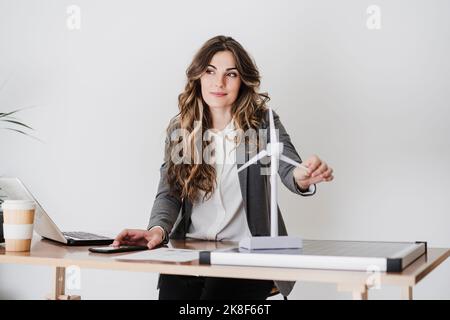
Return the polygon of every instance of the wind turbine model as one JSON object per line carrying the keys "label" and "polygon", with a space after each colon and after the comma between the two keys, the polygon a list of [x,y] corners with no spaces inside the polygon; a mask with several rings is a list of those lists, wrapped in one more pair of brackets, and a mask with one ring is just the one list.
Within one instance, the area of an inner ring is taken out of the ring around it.
{"label": "wind turbine model", "polygon": [[276,134],[272,109],[269,107],[270,140],[270,143],[267,144],[267,148],[259,153],[238,169],[239,172],[266,156],[271,156],[270,168],[271,199],[270,209],[271,231],[270,236],[266,236],[250,237],[242,239],[239,244],[239,247],[249,250],[260,249],[280,249],[303,248],[302,238],[295,236],[278,236],[278,221],[277,198],[277,177],[280,160],[308,171],[308,168],[283,155],[283,143],[279,142]]}

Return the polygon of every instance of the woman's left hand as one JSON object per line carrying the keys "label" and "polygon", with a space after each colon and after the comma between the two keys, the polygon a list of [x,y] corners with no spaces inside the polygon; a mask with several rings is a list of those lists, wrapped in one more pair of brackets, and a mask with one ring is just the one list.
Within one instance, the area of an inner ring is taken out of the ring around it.
{"label": "woman's left hand", "polygon": [[297,184],[301,190],[307,190],[310,185],[319,183],[324,181],[327,182],[334,180],[333,169],[327,165],[327,163],[321,160],[317,155],[313,155],[301,164],[309,169],[307,171],[300,167],[296,167],[293,172],[295,180]]}

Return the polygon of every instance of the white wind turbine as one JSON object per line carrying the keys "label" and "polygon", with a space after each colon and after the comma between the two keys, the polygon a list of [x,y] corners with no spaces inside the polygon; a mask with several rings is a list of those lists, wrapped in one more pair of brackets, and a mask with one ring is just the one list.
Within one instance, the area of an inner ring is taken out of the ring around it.
{"label": "white wind turbine", "polygon": [[250,250],[259,249],[277,249],[302,248],[302,238],[295,236],[279,236],[278,233],[277,187],[277,177],[280,160],[308,171],[308,168],[283,155],[283,143],[279,142],[276,134],[272,109],[269,108],[270,141],[267,145],[267,148],[259,153],[238,169],[239,172],[266,156],[271,156],[270,168],[271,200],[270,207],[271,235],[267,236],[250,237],[242,239],[239,244],[239,247]]}

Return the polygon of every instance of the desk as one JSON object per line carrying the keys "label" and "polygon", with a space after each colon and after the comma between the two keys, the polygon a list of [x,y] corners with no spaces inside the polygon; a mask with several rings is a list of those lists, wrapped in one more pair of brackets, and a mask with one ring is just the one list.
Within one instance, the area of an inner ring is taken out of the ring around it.
{"label": "desk", "polygon": [[[31,251],[23,253],[13,252],[5,252],[4,244],[0,246],[0,263],[35,265],[45,265],[54,269],[53,290],[49,299],[68,299],[75,298],[65,295],[65,268],[71,266],[82,268],[144,272],[184,275],[275,280],[328,283],[336,284],[338,290],[352,293],[353,299],[367,299],[369,289],[375,285],[392,285],[402,287],[402,299],[413,299],[413,287],[450,256],[450,248],[428,248],[427,254],[421,257],[400,273],[387,273],[383,272],[375,274],[357,271],[281,268],[213,265],[211,266],[199,265],[198,261],[185,262],[135,261],[117,261],[111,257],[119,257],[128,253],[122,253],[103,255],[89,252],[87,247],[69,247],[36,237],[33,238]],[[171,240],[169,246],[176,248],[204,250],[224,249],[234,247],[238,244],[233,242],[219,242],[187,240]]]}

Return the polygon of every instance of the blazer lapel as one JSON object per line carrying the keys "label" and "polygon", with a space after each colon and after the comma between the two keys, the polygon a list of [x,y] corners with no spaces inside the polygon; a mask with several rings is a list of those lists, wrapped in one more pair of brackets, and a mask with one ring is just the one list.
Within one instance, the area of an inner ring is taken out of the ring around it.
{"label": "blazer lapel", "polygon": [[[239,180],[242,197],[243,198],[245,211],[247,212],[247,185],[248,167],[238,173]],[[247,153],[245,151],[245,145],[246,144],[242,143],[238,146],[237,151],[237,167],[238,169],[244,164],[248,161],[249,157]]]}
{"label": "blazer lapel", "polygon": [[[247,168],[238,173],[240,185],[241,192],[244,203],[244,207],[247,212],[247,176],[248,168]],[[242,164],[238,164],[237,166],[238,168],[243,165]]]}
{"label": "blazer lapel", "polygon": [[[247,168],[238,173],[239,180],[240,184],[240,187],[244,203],[244,207],[247,214],[248,211],[247,195],[248,191],[248,171],[250,167]],[[236,157],[237,163],[237,167],[238,169],[243,165],[249,160],[249,153],[246,152],[246,148],[245,143],[240,143],[237,149]],[[267,119],[264,119],[261,124],[261,129],[267,129]]]}

